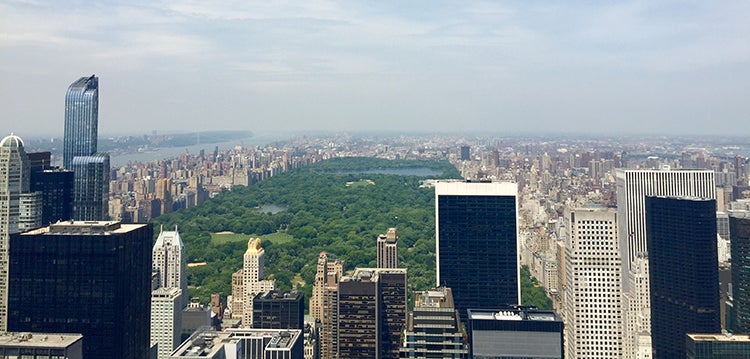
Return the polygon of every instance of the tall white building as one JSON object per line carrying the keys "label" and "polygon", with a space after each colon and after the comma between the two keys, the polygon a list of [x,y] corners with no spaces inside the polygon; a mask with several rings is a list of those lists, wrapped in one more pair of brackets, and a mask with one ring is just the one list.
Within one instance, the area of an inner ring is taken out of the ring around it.
{"label": "tall white building", "polygon": [[621,358],[623,351],[622,293],[621,261],[619,243],[617,235],[616,211],[604,209],[575,209],[565,211],[565,221],[569,230],[565,247],[566,293],[564,306],[566,322],[565,329],[566,357],[571,358]]}
{"label": "tall white building", "polygon": [[9,241],[10,235],[29,229],[41,226],[41,218],[40,193],[30,194],[30,164],[21,138],[12,134],[0,140],[0,334],[7,331],[8,306],[9,260]]}
{"label": "tall white building", "polygon": [[626,343],[625,358],[648,358],[651,349],[650,342],[650,288],[648,273],[647,236],[646,231],[645,196],[688,197],[696,197],[710,199],[716,199],[715,175],[713,170],[671,170],[668,166],[661,169],[647,170],[639,170],[617,169],[616,174],[617,198],[617,218],[619,225],[619,238],[622,251],[622,271],[624,279],[623,286],[626,313],[623,333]]}
{"label": "tall white building", "polygon": [[377,239],[377,268],[398,268],[398,249],[397,247],[398,243],[397,228],[389,228],[386,235],[380,234]]}
{"label": "tall white building", "polygon": [[180,288],[169,288],[164,287],[156,289],[152,292],[151,303],[151,321],[150,336],[151,342],[158,343],[158,359],[170,358],[171,353],[181,342],[181,328],[182,306],[181,299],[182,297]]}
{"label": "tall white building", "polygon": [[243,271],[243,294],[244,298],[242,324],[245,327],[251,327],[253,320],[253,299],[259,293],[275,289],[275,280],[264,280],[264,258],[265,254],[264,250],[261,246],[261,238],[250,238],[248,242],[248,248],[244,254]]}
{"label": "tall white building", "polygon": [[180,288],[182,295],[181,304],[181,308],[185,307],[189,301],[189,297],[187,289],[186,260],[185,248],[176,227],[174,231],[164,231],[162,227],[152,250],[152,267],[158,273],[159,283],[159,287],[172,288]]}

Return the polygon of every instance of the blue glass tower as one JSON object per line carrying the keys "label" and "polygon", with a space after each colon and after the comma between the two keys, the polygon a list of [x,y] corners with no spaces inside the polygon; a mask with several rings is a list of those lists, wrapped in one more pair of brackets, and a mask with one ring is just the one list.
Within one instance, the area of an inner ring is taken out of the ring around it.
{"label": "blue glass tower", "polygon": [[720,333],[721,329],[720,323],[718,262],[716,228],[716,201],[711,199],[663,197],[656,197],[646,196],[645,201],[645,210],[651,298],[653,358],[686,358],[686,333]]}
{"label": "blue glass tower", "polygon": [[517,215],[517,183],[463,182],[439,182],[435,184],[436,202],[436,232],[437,284],[452,288],[455,306],[465,322],[467,309],[499,308],[520,303],[520,280]]}
{"label": "blue glass tower", "polygon": [[90,156],[97,152],[98,122],[98,79],[94,74],[90,77],[82,77],[70,85],[66,94],[63,157],[63,167],[67,169],[71,169],[73,158],[77,156]]}
{"label": "blue glass tower", "polygon": [[73,218],[77,220],[90,221],[106,220],[108,218],[109,180],[110,158],[108,153],[99,153],[89,156],[78,156],[74,157],[71,165],[74,173],[74,187]]}

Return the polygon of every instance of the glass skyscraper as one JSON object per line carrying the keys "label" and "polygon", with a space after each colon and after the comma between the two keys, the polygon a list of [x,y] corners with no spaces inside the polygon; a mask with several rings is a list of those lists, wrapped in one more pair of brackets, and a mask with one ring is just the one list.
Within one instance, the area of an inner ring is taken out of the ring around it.
{"label": "glass skyscraper", "polygon": [[729,219],[731,242],[731,259],[732,263],[731,268],[732,293],[734,306],[734,316],[733,320],[734,324],[733,332],[746,334],[750,333],[750,211],[744,210],[732,210],[729,215]]}
{"label": "glass skyscraper", "polygon": [[668,358],[686,358],[686,333],[720,333],[719,287],[716,220],[716,203],[715,199],[664,197],[656,197],[646,196],[645,201],[645,210],[648,254],[650,263],[651,327],[653,354],[653,359]]}
{"label": "glass skyscraper", "polygon": [[64,142],[63,155],[63,166],[67,169],[71,169],[73,158],[77,156],[87,156],[92,155],[97,152],[98,123],[98,78],[94,75],[87,77],[82,77],[70,85],[66,93],[65,108]]}
{"label": "glass skyscraper", "polygon": [[452,288],[455,306],[462,318],[466,318],[466,309],[496,308],[511,305],[520,304],[520,280],[517,215],[517,183],[481,182],[452,182],[439,182],[435,184],[436,202],[436,231],[437,281],[438,285]]}
{"label": "glass skyscraper", "polygon": [[94,221],[108,219],[109,180],[110,158],[108,153],[98,153],[90,156],[75,156],[72,162],[72,167],[74,174],[74,198],[73,217],[75,220]]}

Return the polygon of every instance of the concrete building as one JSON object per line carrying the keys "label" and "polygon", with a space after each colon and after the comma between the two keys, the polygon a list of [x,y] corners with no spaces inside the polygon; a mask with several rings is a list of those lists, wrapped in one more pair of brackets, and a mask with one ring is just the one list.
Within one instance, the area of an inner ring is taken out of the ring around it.
{"label": "concrete building", "polygon": [[398,268],[398,243],[397,228],[389,228],[386,235],[380,234],[377,239],[377,268]]}
{"label": "concrete building", "polygon": [[468,308],[493,308],[520,303],[520,278],[518,228],[517,183],[443,181],[439,181],[435,183],[436,227],[437,285],[452,288],[456,308],[463,319]]}
{"label": "concrete building", "polygon": [[219,332],[207,327],[203,327],[197,331],[174,351],[170,358],[175,359],[304,359],[302,331],[297,329],[289,330],[248,329],[229,329]]}
{"label": "concrete building", "polygon": [[264,280],[264,258],[265,254],[264,250],[261,246],[261,238],[250,238],[248,242],[248,248],[244,254],[243,275],[243,294],[244,298],[242,323],[243,327],[252,327],[253,322],[253,299],[258,294],[275,289],[275,281],[271,280]]}
{"label": "concrete building", "polygon": [[83,355],[87,358],[109,358],[138,359],[147,357],[149,349],[149,331],[151,259],[152,228],[146,224],[122,224],[118,222],[77,222],[69,221],[54,224],[21,234],[12,235],[10,243],[10,278],[8,327],[10,331],[25,332],[79,333],[84,336]]}
{"label": "concrete building", "polygon": [[716,238],[716,201],[712,199],[665,197],[646,196],[645,207],[651,296],[653,359],[686,357],[685,335],[689,333],[720,333],[719,283]]}
{"label": "concrete building", "polygon": [[403,342],[399,352],[399,358],[446,358],[461,359],[468,358],[469,349],[464,340],[464,332],[460,317],[455,309],[450,288],[440,287],[427,291],[414,292],[414,309],[409,314]]}
{"label": "concrete building", "polygon": [[320,358],[325,359],[332,359],[338,357],[338,321],[339,313],[338,300],[339,282],[343,274],[343,262],[338,260],[330,261],[327,252],[321,252],[318,259],[315,281],[312,296],[310,300],[310,313],[320,324],[319,342],[320,354]]}
{"label": "concrete building", "polygon": [[623,351],[622,334],[623,328],[621,264],[617,228],[616,211],[606,209],[579,209],[566,209],[564,218],[569,232],[565,242],[566,296],[565,309],[566,326],[565,337],[567,357],[572,358],[621,358]]}
{"label": "concrete building", "polygon": [[244,312],[243,308],[244,306],[244,269],[240,269],[232,274],[232,291],[231,298],[227,298],[228,305],[230,309],[231,313],[231,319],[242,319]]}
{"label": "concrete building", "polygon": [[151,301],[151,319],[150,338],[152,343],[158,343],[158,359],[167,358],[180,342],[181,344],[182,314],[182,299],[181,290],[177,288],[160,287],[152,292]]}
{"label": "concrete building", "polygon": [[7,331],[9,274],[9,254],[8,250],[11,235],[41,225],[40,193],[30,193],[30,163],[24,148],[24,144],[20,136],[10,135],[0,140],[0,333]]}
{"label": "concrete building", "polygon": [[152,262],[153,269],[158,275],[160,287],[175,288],[181,289],[182,297],[180,300],[180,309],[184,308],[189,301],[189,297],[187,289],[186,260],[185,248],[176,227],[174,231],[164,231],[162,227],[156,241],[152,249]]}
{"label": "concrete building", "polygon": [[472,358],[493,358],[516,359],[532,358],[547,359],[564,359],[563,323],[560,317],[553,311],[539,311],[534,309],[518,307],[510,307],[505,309],[493,310],[468,309],[468,332]]}
{"label": "concrete building", "polygon": [[83,338],[82,334],[55,333],[39,333],[24,332],[20,333],[5,333],[0,335],[0,358],[6,358],[10,359],[17,358],[52,359],[83,359],[82,348]]}

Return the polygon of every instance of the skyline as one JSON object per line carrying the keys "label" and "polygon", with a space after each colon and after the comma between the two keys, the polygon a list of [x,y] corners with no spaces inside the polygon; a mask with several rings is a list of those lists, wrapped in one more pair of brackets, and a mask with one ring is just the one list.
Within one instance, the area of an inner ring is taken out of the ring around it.
{"label": "skyline", "polygon": [[117,134],[137,127],[141,132],[220,129],[257,131],[352,131],[558,133],[750,135],[736,130],[748,118],[747,83],[750,78],[750,26],[746,20],[750,5],[741,1],[716,3],[646,2],[608,3],[441,2],[437,3],[359,2],[250,3],[229,1],[208,5],[196,1],[144,2],[111,2],[92,6],[81,2],[43,3],[32,1],[2,1],[0,7],[5,19],[0,25],[0,67],[4,80],[0,84],[0,120],[6,130],[27,137],[63,133],[65,88],[78,77],[96,74],[101,80],[100,132]]}

